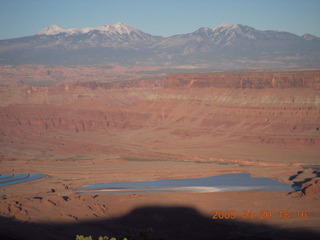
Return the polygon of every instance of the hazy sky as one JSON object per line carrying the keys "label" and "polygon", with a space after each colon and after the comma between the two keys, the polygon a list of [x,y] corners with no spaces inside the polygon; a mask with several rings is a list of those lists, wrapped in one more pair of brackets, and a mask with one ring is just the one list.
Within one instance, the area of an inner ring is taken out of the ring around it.
{"label": "hazy sky", "polygon": [[112,24],[121,21],[152,35],[169,36],[176,34],[193,32],[201,27],[214,27],[222,23],[239,23],[248,25],[260,30],[271,30],[288,31],[300,35],[307,33],[320,36],[320,0],[0,0],[0,39],[5,39],[31,35],[49,25],[57,24],[65,28],[74,27],[96,27],[105,24]]}

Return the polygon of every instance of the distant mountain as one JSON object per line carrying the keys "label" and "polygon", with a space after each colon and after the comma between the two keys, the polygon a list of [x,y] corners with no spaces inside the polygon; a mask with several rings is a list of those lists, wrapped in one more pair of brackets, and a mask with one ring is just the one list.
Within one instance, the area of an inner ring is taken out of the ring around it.
{"label": "distant mountain", "polygon": [[279,68],[284,67],[320,67],[320,38],[309,34],[299,36],[288,32],[270,31],[260,31],[248,26],[239,24],[223,24],[213,28],[201,28],[194,32],[167,37],[152,36],[124,23],[117,23],[110,25],[105,25],[95,28],[71,28],[65,29],[56,25],[51,25],[31,36],[0,41],[0,64],[38,64],[61,65],[94,65],[99,64],[144,65],[173,66],[188,65],[196,67],[226,69],[253,67]]}
{"label": "distant mountain", "polygon": [[99,46],[104,47],[117,45],[121,46],[124,44],[134,41],[148,41],[152,42],[157,38],[152,36],[134,28],[124,23],[120,22],[112,25],[103,25],[99,27],[95,28],[73,28],[65,29],[57,25],[52,25],[36,33],[36,35],[41,35],[49,36],[56,35],[62,35],[66,39],[72,39],[73,36],[77,41],[77,36],[79,41],[78,43],[83,42],[90,44],[91,43],[95,43]]}

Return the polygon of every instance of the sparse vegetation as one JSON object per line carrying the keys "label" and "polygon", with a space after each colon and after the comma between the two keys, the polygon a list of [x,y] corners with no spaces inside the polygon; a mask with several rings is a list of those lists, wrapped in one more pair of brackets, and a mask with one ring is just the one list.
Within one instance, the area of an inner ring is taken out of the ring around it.
{"label": "sparse vegetation", "polygon": [[91,236],[86,237],[82,235],[77,235],[76,238],[76,240],[93,240]]}
{"label": "sparse vegetation", "polygon": [[[137,237],[127,236],[129,237],[119,237],[119,238],[104,236],[98,236],[100,237],[96,240],[165,240],[162,238],[155,238],[151,237],[151,236],[154,231],[152,228],[148,228],[145,230],[140,231],[139,236]],[[92,236],[88,236],[78,235],[76,236],[76,240],[95,240]]]}
{"label": "sparse vegetation", "polygon": [[[95,240],[91,237],[93,236],[89,236],[77,235],[76,238],[76,240]],[[111,238],[107,236],[99,236],[98,240],[117,240],[115,237],[111,237]],[[126,237],[124,238],[118,238],[118,240],[125,240],[129,240]]]}

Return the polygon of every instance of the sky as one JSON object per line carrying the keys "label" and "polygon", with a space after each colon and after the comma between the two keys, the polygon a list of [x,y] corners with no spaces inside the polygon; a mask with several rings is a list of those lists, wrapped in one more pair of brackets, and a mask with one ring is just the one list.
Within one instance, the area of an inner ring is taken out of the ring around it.
{"label": "sky", "polygon": [[106,24],[113,24],[117,22],[123,22],[144,32],[158,36],[171,36],[177,34],[194,32],[201,27],[214,27],[223,23],[238,24],[245,24],[260,30],[272,30],[292,32],[298,35],[309,33],[320,37],[320,0],[0,0],[0,39],[7,39],[33,35],[38,31],[50,25],[56,24],[65,28],[76,27],[97,27]]}

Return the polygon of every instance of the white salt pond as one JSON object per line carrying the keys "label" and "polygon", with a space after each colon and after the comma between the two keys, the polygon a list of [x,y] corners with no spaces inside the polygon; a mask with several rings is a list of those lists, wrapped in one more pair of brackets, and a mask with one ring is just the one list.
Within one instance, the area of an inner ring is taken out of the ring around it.
{"label": "white salt pond", "polygon": [[39,179],[45,176],[44,174],[0,174],[0,187],[3,187],[11,185],[16,184],[33,180],[38,179]]}
{"label": "white salt pond", "polygon": [[264,191],[285,191],[300,190],[288,184],[281,183],[270,178],[254,178],[248,173],[240,173],[238,174],[228,174],[208,177],[198,178],[174,179],[169,179],[149,181],[131,182],[113,182],[88,185],[78,188],[77,191],[83,193],[96,193],[119,194],[144,193],[157,193],[180,192],[241,192]]}

